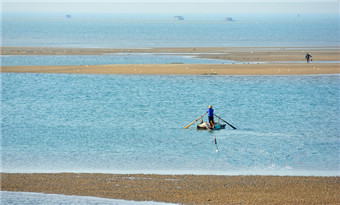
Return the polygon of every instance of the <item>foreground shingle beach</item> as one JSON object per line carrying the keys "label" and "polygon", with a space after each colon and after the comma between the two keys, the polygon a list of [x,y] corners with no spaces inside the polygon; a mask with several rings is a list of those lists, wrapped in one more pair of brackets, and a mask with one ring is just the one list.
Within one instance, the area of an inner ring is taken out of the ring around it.
{"label": "foreground shingle beach", "polygon": [[75,173],[39,174],[28,174],[2,173],[1,182],[3,191],[35,192],[85,196],[92,196],[116,199],[120,199],[140,201],[153,201],[168,202],[186,204],[340,204],[340,177],[284,176],[219,176],[197,175],[154,175],[132,174],[121,175],[111,174],[79,174]]}

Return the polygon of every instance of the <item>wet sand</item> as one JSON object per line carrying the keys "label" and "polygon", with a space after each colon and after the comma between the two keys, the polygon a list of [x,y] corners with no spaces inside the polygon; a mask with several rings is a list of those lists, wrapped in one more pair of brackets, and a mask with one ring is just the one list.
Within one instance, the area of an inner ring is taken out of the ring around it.
{"label": "wet sand", "polygon": [[[312,74],[335,74],[340,73],[340,63],[322,63],[322,61],[340,61],[340,49],[335,47],[333,48],[311,48],[307,49],[303,48],[207,48],[163,48],[129,49],[97,49],[75,48],[53,48],[15,47],[1,47],[2,55],[97,55],[121,53],[141,53],[193,55],[202,58],[219,59],[237,61],[237,64],[141,64],[119,65],[88,65],[66,66],[1,66],[1,72],[17,72],[40,73],[81,73],[104,74],[116,74],[169,75],[173,74],[184,75],[289,75]],[[321,63],[287,63],[287,61],[305,61],[304,57],[307,52],[311,53],[314,60]]]}
{"label": "wet sand", "polygon": [[153,48],[128,49],[100,48],[61,48],[39,47],[12,47],[7,46],[3,47],[0,47],[2,55],[97,55],[123,53],[157,53],[170,54],[193,55],[203,58],[231,60],[242,62],[262,62],[293,61],[305,61],[305,57],[306,53],[310,53],[315,61],[340,61],[340,47],[325,47],[327,48],[319,47],[303,48],[281,47],[175,47],[169,48],[165,47]]}
{"label": "wet sand", "polygon": [[245,64],[227,64],[223,65],[219,64],[143,64],[139,65],[90,65],[68,66],[3,66],[1,72],[13,73],[67,73],[90,74],[124,74],[147,75],[289,75],[324,74],[336,74],[340,73],[340,66],[337,64]]}
{"label": "wet sand", "polygon": [[2,190],[7,191],[38,192],[70,195],[89,196],[140,201],[154,201],[187,204],[340,204],[340,177],[313,177],[291,176],[219,176],[197,175],[151,175],[135,174],[131,175],[101,174],[86,174],[68,173],[46,174],[15,174],[1,173],[1,182]]}

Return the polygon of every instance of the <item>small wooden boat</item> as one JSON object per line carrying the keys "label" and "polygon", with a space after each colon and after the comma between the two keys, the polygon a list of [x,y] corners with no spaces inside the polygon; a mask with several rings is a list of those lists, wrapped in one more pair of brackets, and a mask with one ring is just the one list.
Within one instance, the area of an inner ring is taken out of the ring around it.
{"label": "small wooden boat", "polygon": [[200,119],[201,119],[201,123],[197,125],[197,129],[205,129],[216,130],[225,129],[225,128],[226,124],[228,124],[228,125],[234,129],[236,129],[236,127],[235,127],[218,116],[214,114],[218,119],[223,121],[223,122],[227,123],[225,124],[220,124],[218,120],[217,124],[216,122],[212,128],[211,126],[210,128],[209,123],[203,122],[203,121],[202,117],[207,114],[207,112],[205,113],[201,116],[183,128],[185,129],[189,128],[189,127]]}
{"label": "small wooden boat", "polygon": [[201,123],[197,125],[197,129],[202,130],[200,129],[205,129],[216,130],[225,129],[226,125],[227,124],[220,124],[219,122],[214,124],[213,127],[210,127],[209,123],[205,122],[201,122]]}

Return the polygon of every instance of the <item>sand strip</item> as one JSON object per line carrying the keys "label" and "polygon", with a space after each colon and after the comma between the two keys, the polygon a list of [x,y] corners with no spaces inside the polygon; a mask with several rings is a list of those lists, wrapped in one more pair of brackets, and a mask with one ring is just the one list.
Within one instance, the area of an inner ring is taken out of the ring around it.
{"label": "sand strip", "polygon": [[[236,64],[147,64],[115,65],[87,65],[65,66],[1,66],[1,72],[32,73],[71,73],[104,74],[116,74],[169,75],[173,74],[182,75],[290,75],[313,74],[336,74],[340,73],[340,63],[321,63],[324,61],[329,61],[340,62],[340,48],[336,47],[322,48],[253,48],[204,47],[198,48],[189,47],[187,48],[155,48],[133,49],[113,49],[105,48],[101,49],[89,48],[57,48],[35,47],[0,47],[2,55],[98,55],[123,53],[127,54],[140,53],[191,55],[202,58],[230,60],[240,62]],[[320,63],[279,63],[284,62],[305,61],[304,57],[307,52],[311,53],[314,60]]]}
{"label": "sand strip", "polygon": [[139,174],[129,175],[103,174],[69,173],[47,174],[29,174],[1,173],[1,189],[5,191],[38,192],[70,195],[89,196],[140,201],[156,201],[189,204],[340,204],[340,177],[313,177],[291,176],[232,176],[176,175],[147,175]]}
{"label": "sand strip", "polygon": [[340,48],[335,46],[323,48],[322,47],[304,48],[282,47],[174,47],[170,48],[166,47],[152,48],[128,49],[100,48],[66,48],[32,47],[3,46],[5,47],[0,47],[1,55],[102,55],[122,53],[128,54],[141,53],[164,54],[174,54],[195,56],[203,58],[229,60],[243,62],[261,62],[294,61],[305,61],[305,57],[306,53],[310,53],[313,57],[313,61],[340,61]]}
{"label": "sand strip", "polygon": [[140,64],[136,65],[91,65],[69,66],[4,66],[1,68],[1,72],[12,73],[10,72],[19,73],[67,73],[90,74],[114,74],[157,75],[294,75],[317,74],[336,74],[340,73],[340,68],[339,64],[223,64],[225,65],[219,64]]}

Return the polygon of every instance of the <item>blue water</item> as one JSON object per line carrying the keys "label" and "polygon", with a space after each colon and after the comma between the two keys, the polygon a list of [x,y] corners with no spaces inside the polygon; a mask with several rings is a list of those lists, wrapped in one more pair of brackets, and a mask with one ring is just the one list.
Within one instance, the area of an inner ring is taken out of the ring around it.
{"label": "blue water", "polygon": [[36,193],[20,192],[16,192],[0,191],[0,203],[3,205],[35,205],[39,204],[58,205],[64,204],[71,205],[81,205],[85,204],[90,205],[135,205],[133,204],[142,205],[170,205],[170,203],[166,203],[147,201],[143,202],[131,201],[111,199],[107,199],[95,197],[74,196],[66,195],[48,194]]}
{"label": "blue water", "polygon": [[[198,58],[194,56],[189,55],[180,55],[148,54],[116,54],[112,55],[4,55],[0,56],[2,66],[21,66],[44,65],[98,65],[121,64],[243,64],[250,63],[255,64],[266,63],[264,62],[242,62],[227,60],[206,59],[202,58]],[[305,65],[306,61],[278,61],[274,62],[265,62],[268,63],[304,63]],[[312,61],[311,64],[316,63],[340,63],[340,61]]]}
{"label": "blue water", "polygon": [[[146,54],[116,54],[114,55],[6,55],[0,56],[2,66],[21,66],[44,65],[98,65],[121,64],[244,64],[281,63],[301,63],[305,64],[307,61],[284,61],[262,62],[245,62],[226,60],[206,59],[202,58],[198,58],[194,56],[182,55]],[[309,64],[320,63],[340,63],[340,61],[313,61]]]}
{"label": "blue water", "polygon": [[224,46],[269,47],[277,47],[298,46],[302,47],[321,46],[340,46],[340,28],[339,15],[322,14],[318,15],[306,15],[299,17],[292,15],[239,15],[235,14],[233,23],[224,21],[224,14],[208,15],[186,15],[184,21],[175,21],[172,15],[130,15],[101,16],[93,14],[74,15],[71,19],[60,18],[64,14],[52,14],[48,16],[27,14],[10,15],[5,12],[2,19],[2,45],[9,46],[32,46],[87,47],[126,48],[171,47],[220,47]]}
{"label": "blue water", "polygon": [[226,64],[235,63],[234,61],[209,59],[195,58],[194,56],[180,55],[163,55],[141,54],[115,54],[113,55],[16,55],[0,56],[1,60],[1,65],[4,66],[32,65],[97,65],[120,64],[169,64],[174,63],[197,64]]}
{"label": "blue water", "polygon": [[[340,75],[292,76],[171,76],[100,75],[36,74],[16,74],[2,73],[1,122],[2,172],[75,172],[193,174],[251,174],[296,175],[340,175],[339,96]],[[195,124],[188,129],[183,128],[205,112],[209,104],[213,105],[216,114],[238,128],[234,130],[227,126],[226,130],[212,131],[196,130]],[[218,153],[213,139],[215,135],[217,141]]]}

